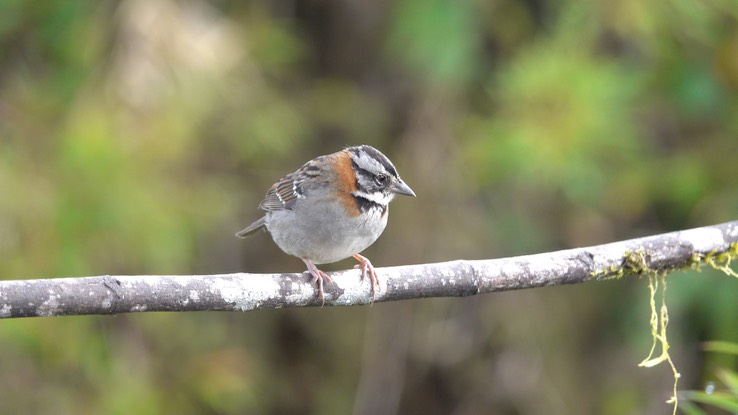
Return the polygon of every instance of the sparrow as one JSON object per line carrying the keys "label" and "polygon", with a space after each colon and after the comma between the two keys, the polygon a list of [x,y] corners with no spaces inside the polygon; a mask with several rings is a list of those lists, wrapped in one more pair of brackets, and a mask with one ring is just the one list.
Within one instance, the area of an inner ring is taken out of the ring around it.
{"label": "sparrow", "polygon": [[272,185],[258,208],[266,212],[263,216],[235,235],[244,238],[263,228],[269,232],[277,246],[286,253],[302,259],[317,286],[321,303],[325,305],[324,281],[332,282],[328,275],[317,268],[316,264],[333,263],[352,256],[359,262],[354,268],[360,268],[362,281],[368,277],[371,284],[371,304],[375,297],[375,286],[379,289],[379,279],[371,261],[359,254],[376,241],[387,225],[389,204],[396,195],[416,196],[412,189],[404,182],[388,157],[370,145],[358,145],[312,159],[297,170],[285,176]]}

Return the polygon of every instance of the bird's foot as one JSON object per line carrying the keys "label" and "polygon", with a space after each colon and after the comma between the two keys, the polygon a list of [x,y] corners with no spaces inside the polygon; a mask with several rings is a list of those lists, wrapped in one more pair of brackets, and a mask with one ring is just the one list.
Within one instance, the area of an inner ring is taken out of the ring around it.
{"label": "bird's foot", "polygon": [[375,293],[376,289],[380,288],[379,278],[374,268],[369,259],[357,253],[352,256],[360,262],[353,267],[361,270],[361,278],[362,282],[368,275],[371,285],[371,301],[370,305],[374,305],[373,304],[375,297]]}
{"label": "bird's foot", "polygon": [[332,283],[331,278],[324,272],[317,268],[315,264],[311,261],[304,258],[300,258],[304,261],[308,269],[308,271],[313,277],[313,283],[317,282],[319,294],[322,303],[320,307],[323,307],[325,303],[324,293],[323,286],[323,279],[327,280],[328,283]]}

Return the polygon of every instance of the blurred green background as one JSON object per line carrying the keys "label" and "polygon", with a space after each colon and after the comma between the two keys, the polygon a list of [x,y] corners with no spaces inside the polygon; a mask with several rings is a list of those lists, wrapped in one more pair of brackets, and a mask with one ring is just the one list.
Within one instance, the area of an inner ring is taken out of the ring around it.
{"label": "blurred green background", "polygon": [[[361,142],[374,145],[390,156],[419,198],[396,200],[384,237],[365,252],[377,266],[512,256],[600,243],[734,220],[738,208],[738,7],[733,0],[596,1],[432,0],[364,1],[4,1],[0,10],[0,279],[18,279],[114,274],[265,272],[301,272],[303,263],[280,252],[265,233],[242,241],[233,234],[259,216],[256,206],[271,183],[313,157]],[[7,414],[376,414],[670,414],[671,373],[668,367],[637,368],[651,346],[647,282],[622,280],[453,299],[434,299],[378,304],[371,307],[276,310],[241,313],[148,313],[133,315],[0,320],[0,413]],[[716,367],[737,368],[735,358],[706,355],[699,347],[704,340],[738,341],[738,281],[710,271],[674,274],[669,280],[671,353],[683,375],[679,389],[701,389],[714,378]],[[354,265],[348,260],[325,268],[342,269]]]}

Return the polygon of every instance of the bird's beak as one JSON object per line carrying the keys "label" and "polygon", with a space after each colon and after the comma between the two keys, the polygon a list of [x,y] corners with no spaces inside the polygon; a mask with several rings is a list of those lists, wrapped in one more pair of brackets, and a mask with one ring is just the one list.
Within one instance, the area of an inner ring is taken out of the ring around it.
{"label": "bird's beak", "polygon": [[400,179],[396,180],[398,181],[395,181],[391,189],[392,192],[396,194],[406,195],[416,197],[416,195],[412,189],[405,183]]}

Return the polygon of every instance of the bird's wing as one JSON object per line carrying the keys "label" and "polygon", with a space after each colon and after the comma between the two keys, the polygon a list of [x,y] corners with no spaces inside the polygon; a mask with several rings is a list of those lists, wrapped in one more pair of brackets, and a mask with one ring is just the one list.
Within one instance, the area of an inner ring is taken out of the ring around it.
{"label": "bird's wing", "polygon": [[298,172],[293,172],[276,182],[268,191],[264,199],[259,205],[259,209],[266,211],[273,211],[287,209],[291,209],[299,198],[304,196],[301,179]]}
{"label": "bird's wing", "polygon": [[268,191],[264,199],[259,206],[259,209],[266,211],[271,211],[287,209],[288,210],[292,209],[298,200],[315,188],[321,186],[325,186],[328,182],[328,176],[325,170],[332,163],[331,158],[335,155],[327,155],[318,157],[304,164],[301,168],[294,172],[287,175],[275,183]]}

